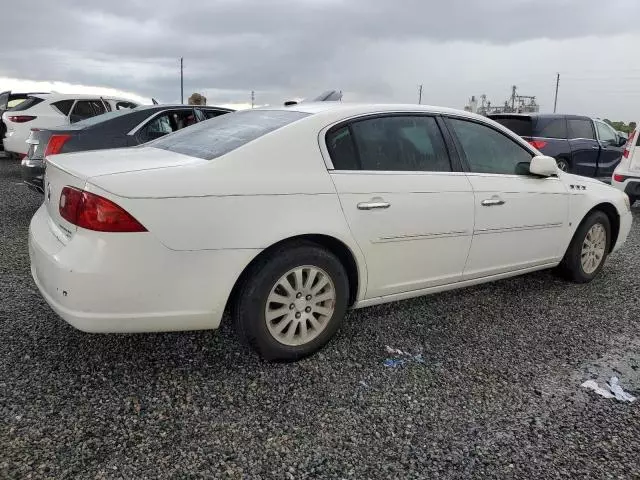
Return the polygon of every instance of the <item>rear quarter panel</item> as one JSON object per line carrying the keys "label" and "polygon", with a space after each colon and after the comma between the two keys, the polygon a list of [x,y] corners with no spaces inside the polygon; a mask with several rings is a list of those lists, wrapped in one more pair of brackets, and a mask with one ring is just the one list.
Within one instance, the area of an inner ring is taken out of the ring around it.
{"label": "rear quarter panel", "polygon": [[355,252],[357,248],[352,239],[333,184],[318,146],[318,127],[312,122],[304,121],[304,125],[293,124],[266,135],[219,158],[193,165],[95,177],[88,181],[97,189],[119,197],[117,201],[171,249],[190,250],[250,248],[262,249],[288,237],[304,234],[325,234],[341,240]]}

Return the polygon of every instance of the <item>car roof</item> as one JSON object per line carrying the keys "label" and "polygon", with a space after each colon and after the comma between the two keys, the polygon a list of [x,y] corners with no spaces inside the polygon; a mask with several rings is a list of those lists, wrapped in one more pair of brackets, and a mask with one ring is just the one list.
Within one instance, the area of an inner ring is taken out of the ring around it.
{"label": "car roof", "polygon": [[47,94],[32,94],[30,95],[35,96],[49,100],[54,101],[70,99],[97,99],[101,98],[107,100],[113,100],[126,101],[137,104],[139,102],[123,97],[111,96],[107,95],[93,94],[77,94],[55,93],[49,93]]}
{"label": "car roof", "polygon": [[141,105],[137,107],[138,111],[146,109],[154,109],[177,108],[194,108],[211,109],[222,110],[231,112],[235,110],[225,107],[221,107],[213,105],[197,105],[175,104],[153,104],[151,105]]}
{"label": "car roof", "polygon": [[563,114],[557,113],[496,113],[494,114],[489,114],[488,117],[492,118],[546,118],[551,119],[556,118],[579,119],[591,119],[591,117],[584,115]]}
{"label": "car roof", "polygon": [[450,108],[429,105],[407,104],[374,104],[339,102],[314,102],[306,103],[302,102],[298,104],[289,106],[260,107],[264,110],[289,110],[312,114],[329,113],[348,116],[366,114],[402,112],[420,112],[436,114],[445,114],[486,120],[486,117],[473,113]]}

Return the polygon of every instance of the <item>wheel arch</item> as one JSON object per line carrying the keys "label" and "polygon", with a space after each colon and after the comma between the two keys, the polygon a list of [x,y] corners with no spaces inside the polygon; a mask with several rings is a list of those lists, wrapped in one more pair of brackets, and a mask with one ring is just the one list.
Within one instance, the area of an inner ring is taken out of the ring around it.
{"label": "wheel arch", "polygon": [[256,255],[245,267],[236,280],[227,301],[225,311],[228,311],[235,304],[238,293],[240,291],[242,284],[246,281],[247,275],[253,265],[276,249],[287,243],[293,243],[301,241],[306,241],[311,242],[325,248],[336,256],[345,268],[349,282],[349,306],[353,306],[358,300],[361,294],[360,289],[367,287],[363,279],[367,278],[365,268],[358,260],[358,255],[344,242],[336,237],[324,234],[301,234],[281,240],[269,246]]}
{"label": "wheel arch", "polygon": [[611,241],[609,247],[609,254],[616,245],[620,229],[620,215],[616,207],[612,203],[606,202],[601,202],[590,209],[583,217],[580,223],[581,225],[591,213],[595,211],[600,211],[607,215],[611,228]]}

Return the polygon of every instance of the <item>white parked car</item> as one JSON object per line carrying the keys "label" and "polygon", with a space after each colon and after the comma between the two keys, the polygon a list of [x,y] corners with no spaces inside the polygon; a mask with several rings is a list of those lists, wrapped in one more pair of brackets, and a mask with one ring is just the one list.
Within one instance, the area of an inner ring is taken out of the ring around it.
{"label": "white parked car", "polygon": [[611,184],[628,195],[632,206],[640,197],[640,148],[638,148],[640,141],[640,129],[635,129],[628,137],[621,161],[614,171]]}
{"label": "white parked car", "polygon": [[2,114],[2,120],[7,128],[3,142],[5,151],[23,157],[27,154],[29,146],[26,142],[32,129],[44,129],[67,125],[110,111],[128,108],[134,108],[137,104],[124,98],[104,97],[93,95],[65,94],[32,94],[22,102]]}
{"label": "white parked car", "polygon": [[67,322],[86,332],[127,332],[217,329],[228,306],[241,334],[264,358],[295,360],[316,351],[334,335],[347,310],[458,288],[557,266],[575,282],[589,282],[601,271],[607,255],[623,245],[633,221],[627,196],[600,181],[559,172],[554,161],[499,124],[478,115],[435,107],[327,103],[242,111],[214,118],[140,147],[56,155],[47,160],[44,202],[31,221],[29,241],[33,278],[48,303]]}

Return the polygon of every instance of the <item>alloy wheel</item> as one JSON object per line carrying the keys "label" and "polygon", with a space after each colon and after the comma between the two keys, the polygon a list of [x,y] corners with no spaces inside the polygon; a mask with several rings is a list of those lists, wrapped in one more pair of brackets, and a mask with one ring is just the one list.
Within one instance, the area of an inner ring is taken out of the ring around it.
{"label": "alloy wheel", "polygon": [[280,343],[290,346],[298,346],[306,344],[312,341],[321,334],[328,324],[335,310],[336,296],[336,290],[333,282],[329,275],[322,269],[314,266],[301,266],[290,270],[277,281],[271,290],[265,306],[265,319],[270,334]]}
{"label": "alloy wheel", "polygon": [[584,239],[581,252],[581,265],[584,272],[589,275],[596,271],[604,259],[607,237],[605,227],[599,223],[595,223],[588,231]]}

